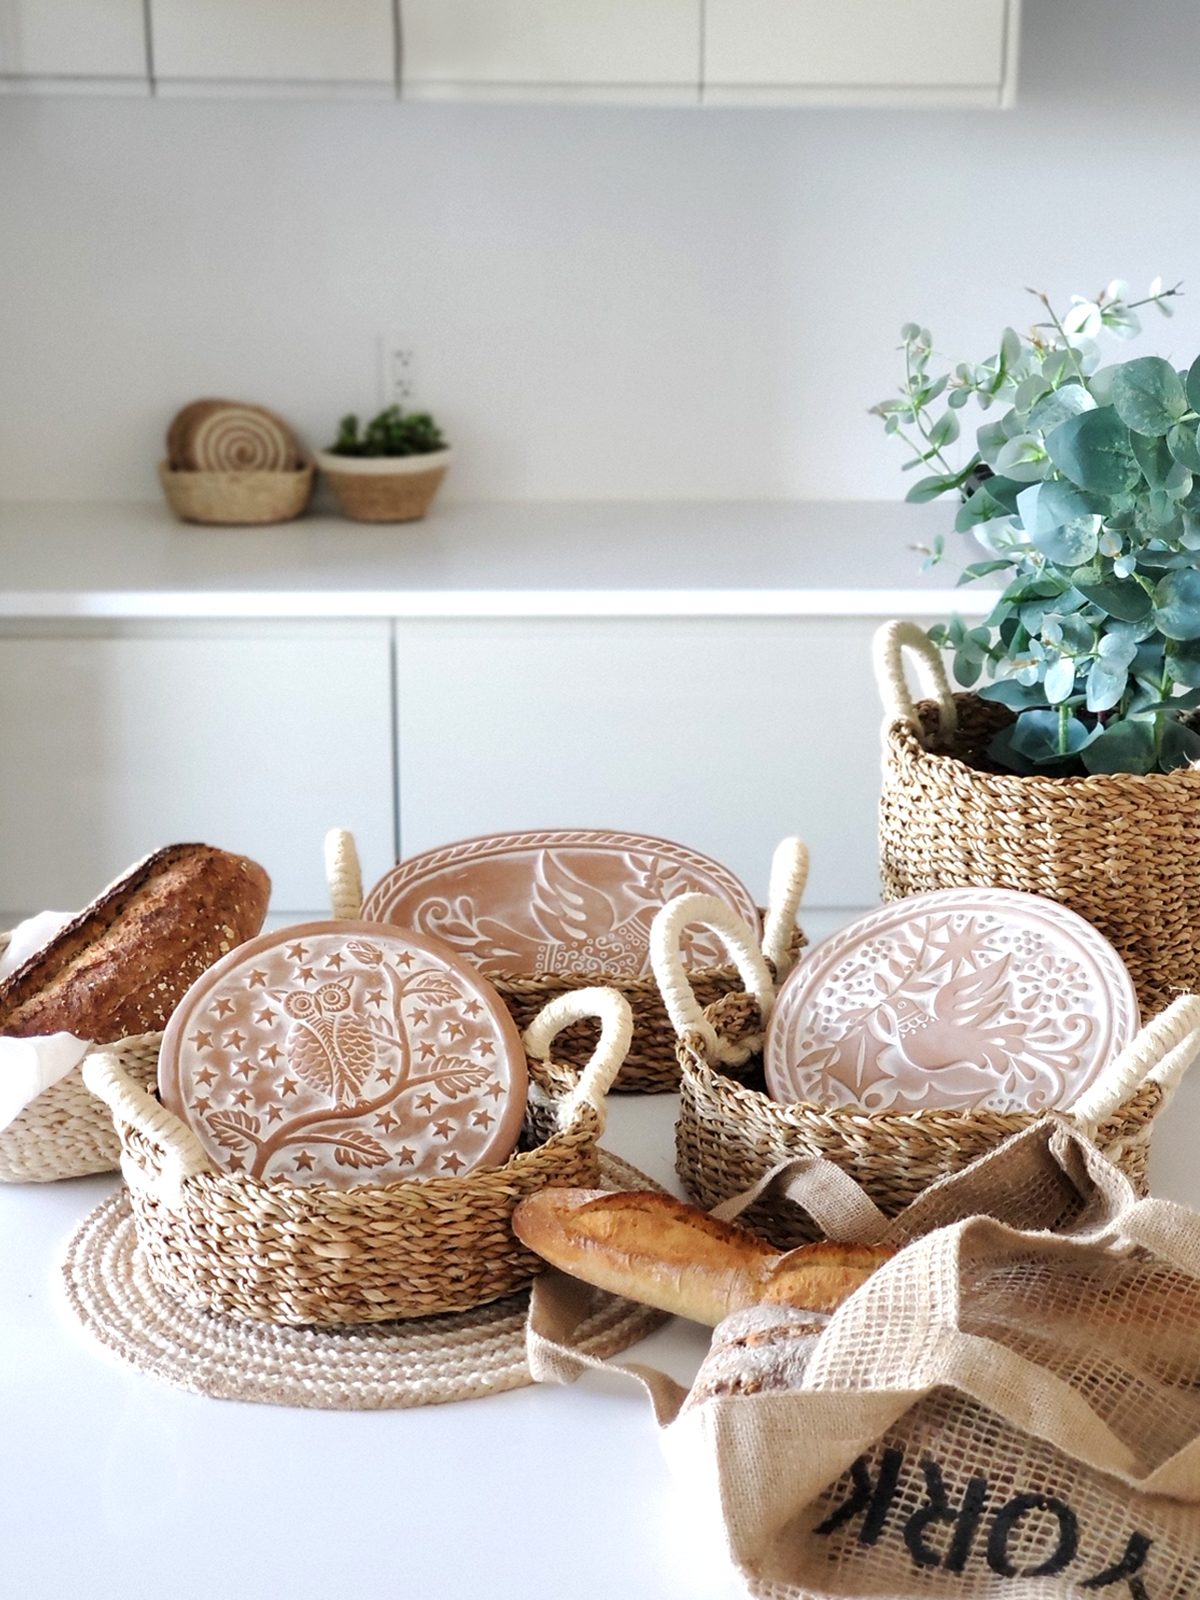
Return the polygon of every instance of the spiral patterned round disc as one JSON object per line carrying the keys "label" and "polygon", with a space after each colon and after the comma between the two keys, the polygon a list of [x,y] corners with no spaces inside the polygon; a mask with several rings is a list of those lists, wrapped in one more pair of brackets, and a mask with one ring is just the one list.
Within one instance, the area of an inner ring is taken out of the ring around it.
{"label": "spiral patterned round disc", "polygon": [[174,1013],[164,1036],[158,1068],[162,1103],[186,1122],[219,1167],[253,1177],[344,1188],[418,1178],[459,1177],[474,1167],[500,1164],[510,1154],[522,1127],[527,1081],[526,1059],[515,1025],[492,986],[444,944],[419,935],[364,921],[302,924],[263,935],[237,948],[197,980]]}
{"label": "spiral patterned round disc", "polygon": [[293,433],[281,419],[265,408],[236,402],[209,400],[194,402],[179,413],[168,431],[168,455],[175,469],[212,472],[241,471],[293,471],[299,463],[301,454]]}

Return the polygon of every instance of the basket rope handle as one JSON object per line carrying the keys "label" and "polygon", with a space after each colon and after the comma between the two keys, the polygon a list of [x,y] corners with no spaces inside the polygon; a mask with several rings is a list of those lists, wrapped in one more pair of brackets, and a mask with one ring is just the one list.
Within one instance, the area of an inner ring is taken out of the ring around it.
{"label": "basket rope handle", "polygon": [[752,930],[728,904],[716,896],[694,893],[674,898],[655,915],[650,934],[650,950],[653,969],[664,1004],[678,1037],[693,1033],[701,1036],[710,1061],[734,1065],[743,1063],[753,1048],[748,1042],[737,1046],[722,1039],[704,1016],[681,961],[680,942],[683,929],[691,924],[703,925],[719,935],[728,948],[748,992],[757,1000],[764,1027],[774,1002],[774,984]]}
{"label": "basket rope handle", "polygon": [[791,940],[809,874],[810,857],[807,845],[800,837],[791,836],[782,840],[773,854],[768,893],[767,912],[763,941],[763,955],[774,965],[776,988],[788,972],[793,962]]}
{"label": "basket rope handle", "polygon": [[1125,1050],[1112,1059],[1095,1082],[1080,1096],[1068,1113],[1084,1131],[1091,1132],[1125,1103],[1144,1082],[1158,1082],[1169,1097],[1200,1052],[1200,995],[1188,994],[1177,997],[1168,1008],[1150,1020]]}
{"label": "basket rope handle", "polygon": [[526,1051],[536,1060],[548,1063],[551,1043],[560,1031],[574,1022],[587,1018],[598,1018],[601,1023],[600,1039],[574,1090],[561,1102],[558,1116],[559,1128],[567,1128],[585,1103],[599,1115],[601,1133],[606,1123],[606,1095],[628,1054],[633,1035],[633,1015],[628,1000],[615,989],[600,987],[591,987],[566,992],[547,1003],[525,1030],[523,1041]]}
{"label": "basket rope handle", "polygon": [[893,620],[884,624],[876,631],[873,642],[873,655],[875,674],[885,711],[885,726],[900,720],[919,732],[919,721],[905,675],[904,651],[908,650],[916,656],[931,678],[938,707],[938,738],[945,744],[951,740],[957,728],[957,710],[940,653],[920,627],[910,621]]}
{"label": "basket rope handle", "polygon": [[357,920],[360,916],[363,899],[361,871],[354,836],[348,829],[335,828],[328,832],[324,840],[325,871],[333,917],[338,920]]}
{"label": "basket rope handle", "polygon": [[174,1210],[179,1207],[182,1181],[189,1176],[217,1170],[197,1138],[185,1124],[124,1072],[115,1054],[101,1048],[86,1055],[82,1065],[82,1077],[87,1088],[110,1108],[116,1120],[131,1126],[155,1148],[161,1159],[161,1176],[152,1179],[126,1154],[122,1154],[121,1171],[131,1188],[149,1189]]}

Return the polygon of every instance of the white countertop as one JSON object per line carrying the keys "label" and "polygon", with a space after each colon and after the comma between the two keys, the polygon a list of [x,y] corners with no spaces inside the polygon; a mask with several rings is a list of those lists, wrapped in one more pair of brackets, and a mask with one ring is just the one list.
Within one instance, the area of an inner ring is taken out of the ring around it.
{"label": "white countertop", "polygon": [[[437,504],[425,523],[373,527],[322,514],[262,529],[217,529],[178,524],[161,503],[0,503],[0,618],[627,616],[897,616],[985,613],[992,602],[982,585],[954,589],[958,567],[978,552],[952,530],[952,506],[882,502],[604,503]],[[922,576],[913,544],[927,544],[944,532],[952,555],[944,567]]]}
{"label": "white countertop", "polygon": [[[58,1258],[74,1227],[117,1181],[106,1177],[42,1186],[0,1186],[0,1583],[3,1600],[444,1600],[736,1600],[744,1594],[718,1544],[718,1533],[670,1475],[646,1399],[631,1381],[592,1373],[571,1388],[529,1388],[483,1399],[405,1411],[333,1413],[212,1400],[177,1391],[118,1364],[77,1326],[59,1287]],[[1200,1175],[1193,1153],[1200,1110],[1199,1067],[1160,1119],[1150,1171],[1155,1194],[1200,1205]],[[614,1097],[606,1143],[663,1182],[670,1177],[675,1096]],[[628,1354],[688,1382],[708,1343],[706,1330],[676,1321]]]}
{"label": "white countertop", "polygon": [[[369,1413],[313,1411],[208,1399],[172,1389],[117,1363],[78,1327],[60,1288],[59,1257],[75,1227],[118,1180],[101,1177],[48,1185],[0,1186],[0,1592],[6,1600],[455,1600],[736,1600],[743,1593],[714,1536],[670,1477],[648,1401],[633,1381],[590,1374],[571,1388],[541,1387],[439,1406]],[[616,1097],[606,1143],[665,1180],[669,1175],[675,1097]],[[637,1357],[688,1382],[708,1343],[706,1330],[676,1321],[637,1347]]]}

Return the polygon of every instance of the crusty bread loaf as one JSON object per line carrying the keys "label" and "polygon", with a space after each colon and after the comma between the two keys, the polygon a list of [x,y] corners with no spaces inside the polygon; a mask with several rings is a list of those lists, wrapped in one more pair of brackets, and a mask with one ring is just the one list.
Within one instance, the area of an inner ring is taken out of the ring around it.
{"label": "crusty bread loaf", "polygon": [[169,1016],[195,979],[230,949],[259,933],[266,912],[271,882],[263,869],[251,860],[200,844],[179,844],[160,849],[129,870],[0,985],[0,1034],[26,1037],[63,1031],[100,1043],[164,1028]]}
{"label": "crusty bread loaf", "polygon": [[881,1247],[818,1243],[781,1254],[749,1231],[713,1218],[700,1209],[659,1193],[547,1188],[520,1202],[512,1219],[517,1237],[551,1264],[598,1287],[713,1326],[733,1312],[758,1304],[781,1304],[819,1312],[833,1311],[894,1251]]}

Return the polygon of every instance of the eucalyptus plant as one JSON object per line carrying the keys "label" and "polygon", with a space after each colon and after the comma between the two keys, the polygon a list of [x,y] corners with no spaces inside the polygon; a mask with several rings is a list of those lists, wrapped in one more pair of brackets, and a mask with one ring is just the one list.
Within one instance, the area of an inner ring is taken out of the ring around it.
{"label": "eucalyptus plant", "polygon": [[[898,396],[871,409],[911,451],[907,469],[932,469],[906,496],[911,502],[956,493],[962,498],[955,528],[974,537],[985,557],[964,567],[960,584],[1003,572],[1006,582],[986,620],[970,628],[960,616],[929,630],[932,641],[950,652],[956,681],[1018,713],[995,737],[988,752],[997,765],[1017,772],[1053,775],[1170,770],[1200,759],[1200,736],[1186,715],[1200,706],[1200,358],[1185,370],[1156,355],[1103,365],[1098,336],[1133,337],[1141,330],[1137,310],[1152,305],[1168,317],[1179,289],[1155,281],[1139,300],[1118,280],[1093,300],[1077,296],[1061,316],[1039,292],[1046,316],[1023,335],[1006,328],[997,352],[981,363],[961,363],[935,375],[932,336],[914,323],[901,330],[905,375]],[[978,427],[971,457],[958,467],[946,457],[960,433],[959,412],[971,402],[1003,413]],[[944,557],[943,539],[927,551],[926,567]]]}

